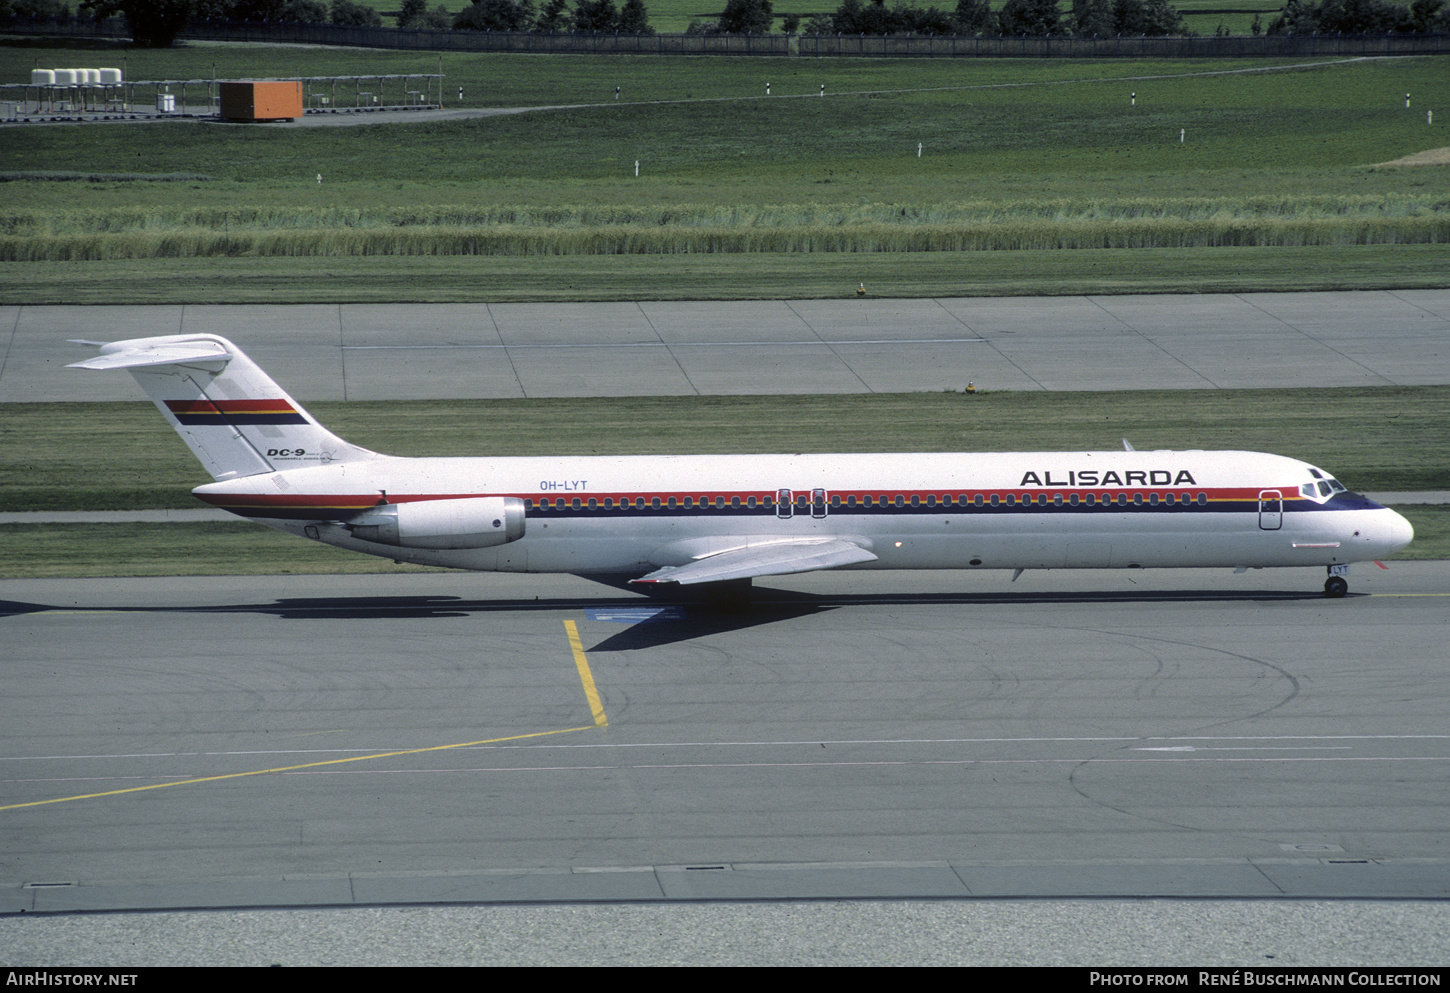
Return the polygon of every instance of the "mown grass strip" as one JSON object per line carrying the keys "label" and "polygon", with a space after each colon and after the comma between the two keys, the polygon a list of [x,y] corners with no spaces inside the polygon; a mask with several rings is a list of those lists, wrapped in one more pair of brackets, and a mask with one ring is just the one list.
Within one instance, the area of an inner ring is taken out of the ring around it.
{"label": "mown grass strip", "polygon": [[[1339,389],[1093,392],[928,393],[800,396],[590,398],[307,404],[314,415],[348,440],[390,454],[419,456],[795,452],[1042,451],[1118,449],[1126,436],[1139,448],[1248,449],[1299,457],[1332,471],[1350,487],[1363,490],[1450,489],[1450,466],[1443,457],[1445,424],[1450,422],[1450,386]],[[148,403],[0,404],[0,510],[100,510],[198,506],[188,490],[208,480],[183,444]]]}
{"label": "mown grass strip", "polygon": [[875,297],[930,297],[1432,288],[1450,284],[1450,244],[1313,246],[1301,248],[1084,249],[1075,251],[868,253],[788,253],[582,256],[318,256],[304,259],[239,257],[14,263],[0,265],[0,299],[11,305],[416,302],[420,303],[471,302],[837,298],[853,296],[861,281]]}

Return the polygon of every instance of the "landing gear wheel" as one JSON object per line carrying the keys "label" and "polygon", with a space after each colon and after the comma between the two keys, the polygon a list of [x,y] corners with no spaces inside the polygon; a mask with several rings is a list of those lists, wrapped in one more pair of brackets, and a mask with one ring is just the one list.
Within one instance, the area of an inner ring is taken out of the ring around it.
{"label": "landing gear wheel", "polygon": [[1324,585],[1324,596],[1331,598],[1341,598],[1345,596],[1348,590],[1348,584],[1346,580],[1338,576],[1331,576],[1326,581]]}

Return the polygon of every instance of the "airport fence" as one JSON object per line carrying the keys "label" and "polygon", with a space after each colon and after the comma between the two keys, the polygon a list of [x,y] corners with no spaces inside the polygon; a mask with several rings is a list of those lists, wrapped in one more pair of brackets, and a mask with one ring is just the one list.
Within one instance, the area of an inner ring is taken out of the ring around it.
{"label": "airport fence", "polygon": [[[811,35],[577,33],[440,31],[322,24],[281,24],[205,21],[190,24],[181,34],[182,39],[241,42],[264,42],[433,51],[763,56],[919,58],[1238,58],[1444,54],[1450,51],[1450,34],[1286,35],[1082,38],[1072,37]],[[124,20],[47,20],[15,18],[0,26],[0,33],[82,38],[129,38]]]}

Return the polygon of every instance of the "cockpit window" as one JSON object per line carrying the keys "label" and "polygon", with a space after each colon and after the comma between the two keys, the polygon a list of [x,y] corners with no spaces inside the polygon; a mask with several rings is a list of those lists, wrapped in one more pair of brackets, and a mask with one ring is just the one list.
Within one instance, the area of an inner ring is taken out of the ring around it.
{"label": "cockpit window", "polygon": [[1317,483],[1320,496],[1329,496],[1332,492],[1328,482],[1322,480]]}
{"label": "cockpit window", "polygon": [[1333,492],[1347,492],[1347,488],[1336,480],[1332,478],[1328,480]]}
{"label": "cockpit window", "polygon": [[1303,496],[1311,498],[1315,496],[1315,487],[1313,483],[1306,483],[1301,485],[1301,492]]}
{"label": "cockpit window", "polygon": [[1323,474],[1318,470],[1314,468],[1309,468],[1309,473],[1317,479],[1324,479]]}

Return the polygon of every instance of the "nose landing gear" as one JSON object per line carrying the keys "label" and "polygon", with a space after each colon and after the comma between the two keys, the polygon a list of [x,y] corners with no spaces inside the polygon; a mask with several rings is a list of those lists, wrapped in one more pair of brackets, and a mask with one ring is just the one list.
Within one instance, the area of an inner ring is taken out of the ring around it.
{"label": "nose landing gear", "polygon": [[1348,583],[1342,576],[1332,575],[1326,581],[1324,585],[1324,595],[1329,598],[1341,598],[1345,596],[1348,590]]}

